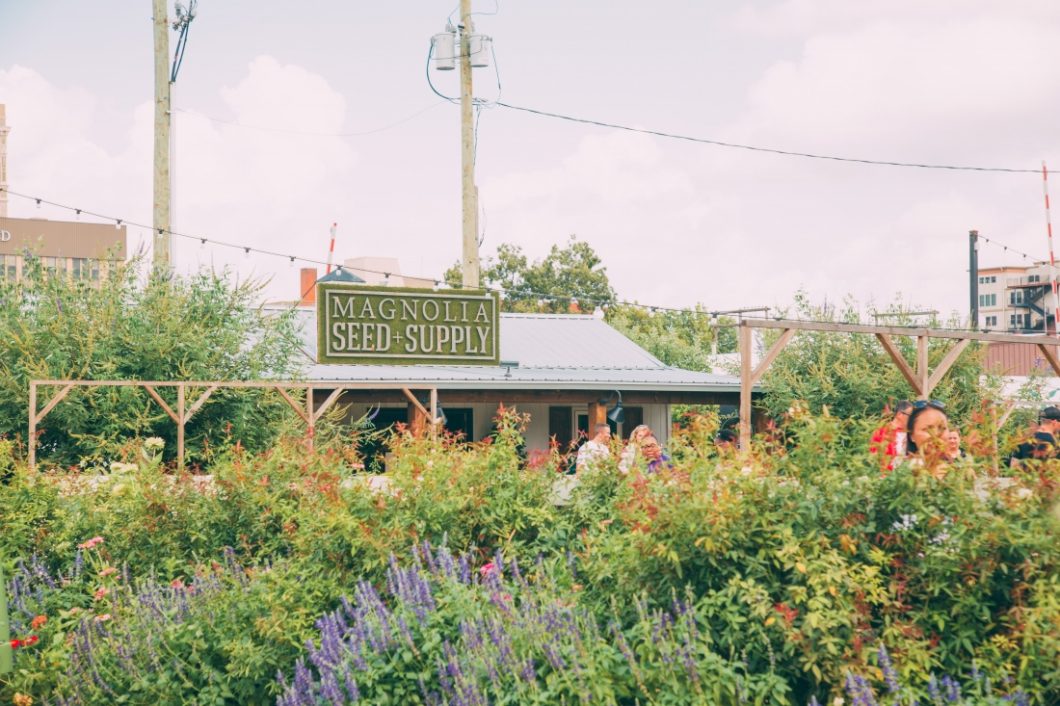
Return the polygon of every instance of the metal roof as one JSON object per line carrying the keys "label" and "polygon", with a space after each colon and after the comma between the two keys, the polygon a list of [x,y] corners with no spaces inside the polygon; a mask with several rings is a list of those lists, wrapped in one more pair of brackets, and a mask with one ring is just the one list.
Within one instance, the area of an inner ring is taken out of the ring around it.
{"label": "metal roof", "polygon": [[734,392],[739,390],[739,379],[733,376],[683,370],[666,365],[602,320],[589,315],[501,313],[500,318],[501,361],[518,363],[510,366],[352,365],[322,365],[316,363],[316,308],[300,308],[297,312],[304,349],[310,361],[305,372],[308,380],[364,382],[404,382],[434,385],[442,389],[550,389],[554,390],[615,389],[649,391]]}

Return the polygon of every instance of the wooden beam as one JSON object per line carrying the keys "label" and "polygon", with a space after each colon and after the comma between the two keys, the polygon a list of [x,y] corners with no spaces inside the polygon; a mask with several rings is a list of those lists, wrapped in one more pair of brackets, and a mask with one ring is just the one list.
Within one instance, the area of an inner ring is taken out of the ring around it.
{"label": "wooden beam", "polygon": [[779,338],[771,347],[757,367],[751,374],[751,384],[753,385],[758,382],[782,350],[788,344],[795,332],[795,329],[784,329]]}
{"label": "wooden beam", "polygon": [[37,420],[36,416],[37,398],[37,383],[31,380],[29,391],[28,420],[28,435],[27,439],[28,455],[28,465],[31,472],[35,471],[36,467],[36,428]]}
{"label": "wooden beam", "polygon": [[928,395],[929,363],[928,352],[928,344],[929,340],[926,335],[921,335],[916,338],[917,352],[917,363],[916,374],[918,382],[918,399],[926,399]]}
{"label": "wooden beam", "polygon": [[1015,401],[1010,400],[1005,403],[1005,408],[1002,414],[997,418],[996,427],[996,431],[999,431],[1006,423],[1016,409],[1016,405]]}
{"label": "wooden beam", "polygon": [[739,347],[741,367],[740,372],[741,383],[740,394],[739,417],[740,448],[745,452],[749,451],[751,438],[751,394],[753,383],[752,363],[753,333],[751,326],[741,325],[739,329]]}
{"label": "wooden beam", "polygon": [[314,451],[315,424],[316,420],[313,395],[314,391],[312,386],[306,386],[305,391],[305,407],[306,405],[305,417],[307,425],[307,432],[306,436],[307,442],[307,446],[310,452]]}
{"label": "wooden beam", "polygon": [[145,389],[163,409],[173,421],[179,423],[180,419],[174,411],[170,407],[154,388],[154,384],[144,383],[137,383]]}
{"label": "wooden beam", "polygon": [[[430,390],[430,434],[432,439],[436,438],[439,424],[438,407],[438,392],[436,388]],[[471,430],[471,434],[473,435],[473,430]]]}
{"label": "wooden beam", "polygon": [[73,387],[73,385],[68,384],[61,389],[46,405],[40,412],[36,413],[36,418],[38,422],[43,420],[46,415],[52,411],[57,404],[68,394]]}
{"label": "wooden beam", "polygon": [[878,333],[916,337],[921,336],[944,339],[966,339],[988,342],[1003,342],[1030,345],[1044,344],[1049,345],[1057,345],[1057,339],[1051,336],[1035,335],[1030,336],[1010,334],[982,333],[975,331],[963,331],[948,329],[934,329],[922,327],[881,326],[827,322],[800,321],[796,320],[744,319],[739,325],[753,328],[772,329],[785,329],[790,328],[823,332],[837,332],[867,334],[874,335]]}
{"label": "wooden beam", "polygon": [[301,406],[301,404],[292,398],[283,387],[278,386],[274,388],[286,401],[289,405],[300,417],[305,423],[309,423],[304,411]]}
{"label": "wooden beam", "polygon": [[1057,356],[1055,348],[1052,346],[1044,344],[1037,344],[1040,351],[1052,368],[1056,375],[1060,376],[1060,361]]}
{"label": "wooden beam", "polygon": [[915,373],[893,341],[888,333],[877,333],[876,336],[892,360],[901,372],[903,376],[913,389],[916,395],[920,396],[919,382]]}
{"label": "wooden beam", "polygon": [[212,385],[207,388],[205,392],[200,395],[187,411],[184,417],[185,422],[189,421],[194,414],[199,410],[217,388],[217,385]]}
{"label": "wooden beam", "polygon": [[182,383],[177,389],[178,398],[177,405],[177,412],[178,416],[177,427],[177,470],[181,472],[184,468],[185,446],[185,433],[187,417],[186,410],[186,387]]}
{"label": "wooden beam", "polygon": [[429,413],[425,407],[412,393],[409,388],[405,387],[401,389],[405,396],[416,409],[421,414],[425,417],[428,417]]}
{"label": "wooden beam", "polygon": [[931,374],[927,382],[927,388],[924,392],[924,397],[929,397],[934,389],[971,342],[969,338],[958,341],[946,354]]}
{"label": "wooden beam", "polygon": [[344,393],[345,389],[340,387],[331,391],[327,398],[318,406],[316,407],[315,414],[315,421],[318,421],[323,415],[339,398]]}

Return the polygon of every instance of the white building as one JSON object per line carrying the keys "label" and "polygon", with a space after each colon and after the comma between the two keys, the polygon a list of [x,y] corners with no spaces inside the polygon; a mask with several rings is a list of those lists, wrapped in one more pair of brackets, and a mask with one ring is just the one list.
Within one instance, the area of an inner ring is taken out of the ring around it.
{"label": "white building", "polygon": [[1026,267],[980,268],[978,281],[979,327],[987,330],[1026,332],[1050,332],[1055,330],[1054,314],[1056,302],[1051,290],[1051,266],[1047,263],[1037,263]]}

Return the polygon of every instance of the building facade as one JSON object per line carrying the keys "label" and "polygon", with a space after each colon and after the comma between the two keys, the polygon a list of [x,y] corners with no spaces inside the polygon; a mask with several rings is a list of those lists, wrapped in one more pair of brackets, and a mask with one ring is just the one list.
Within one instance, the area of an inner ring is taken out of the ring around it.
{"label": "building facade", "polygon": [[1056,302],[1051,289],[1052,267],[1047,263],[1042,262],[1024,267],[980,268],[978,278],[979,327],[987,330],[1038,333],[1055,331],[1055,310]]}
{"label": "building facade", "polygon": [[124,261],[127,255],[126,227],[106,224],[0,217],[0,279],[20,280],[34,260],[49,274],[69,276],[76,279],[99,280],[114,263]]}

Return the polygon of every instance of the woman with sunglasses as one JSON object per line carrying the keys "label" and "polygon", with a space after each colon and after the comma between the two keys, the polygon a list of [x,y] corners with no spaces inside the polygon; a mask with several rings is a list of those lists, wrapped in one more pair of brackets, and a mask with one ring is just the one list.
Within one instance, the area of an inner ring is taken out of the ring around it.
{"label": "woman with sunglasses", "polygon": [[944,403],[937,400],[919,400],[914,402],[909,414],[907,425],[908,436],[907,449],[909,455],[915,459],[930,471],[939,470],[944,474],[946,465],[961,456],[959,432],[950,429]]}

